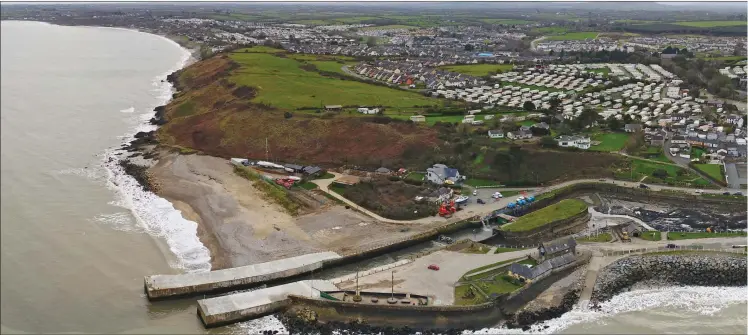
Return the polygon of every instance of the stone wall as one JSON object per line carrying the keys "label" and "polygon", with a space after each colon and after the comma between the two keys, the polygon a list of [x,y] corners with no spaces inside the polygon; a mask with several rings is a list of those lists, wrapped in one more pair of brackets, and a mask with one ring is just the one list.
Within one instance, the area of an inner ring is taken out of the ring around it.
{"label": "stone wall", "polygon": [[517,243],[527,243],[532,244],[578,233],[586,228],[586,224],[592,215],[587,211],[581,213],[565,219],[557,220],[545,225],[528,231],[514,232],[497,230],[498,234],[504,237],[507,241]]}
{"label": "stone wall", "polygon": [[492,302],[469,306],[432,306],[390,305],[383,301],[379,304],[366,304],[318,299],[294,295],[290,295],[291,306],[286,313],[290,315],[301,314],[313,314],[313,321],[323,323],[336,322],[340,323],[361,322],[375,326],[391,326],[396,325],[400,328],[407,327],[413,329],[477,329],[494,325],[505,318],[500,309]]}
{"label": "stone wall", "polygon": [[628,289],[639,281],[657,285],[729,286],[743,286],[747,285],[746,268],[746,259],[744,255],[735,255],[712,253],[688,253],[686,254],[656,254],[633,256],[621,259],[602,269],[596,281],[591,299],[592,304],[607,301],[615,295]]}

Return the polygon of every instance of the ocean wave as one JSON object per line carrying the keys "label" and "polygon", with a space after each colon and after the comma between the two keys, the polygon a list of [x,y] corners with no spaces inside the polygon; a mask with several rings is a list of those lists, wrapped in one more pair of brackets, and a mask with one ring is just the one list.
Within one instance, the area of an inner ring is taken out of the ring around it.
{"label": "ocean wave", "polygon": [[230,332],[233,334],[256,334],[261,333],[264,331],[277,331],[277,334],[288,334],[288,331],[279,319],[272,315],[253,320],[235,324]]}
{"label": "ocean wave", "polygon": [[[139,226],[147,233],[164,239],[172,253],[176,256],[176,261],[169,265],[190,272],[210,271],[211,267],[209,250],[202,244],[197,235],[197,223],[183,218],[180,211],[176,210],[170,202],[153,193],[143,190],[136,180],[125,173],[119,162],[127,153],[119,148],[107,150],[103,155],[101,161],[107,172],[107,185],[118,194],[118,198],[111,203],[130,210]],[[169,101],[173,92],[171,84],[161,80],[167,75],[183,67],[191,57],[186,49],[180,47],[183,53],[180,60],[173,69],[153,79],[159,88],[153,91],[157,102],[153,107],[165,104]],[[131,133],[122,136],[123,144],[132,141],[137,132],[155,130],[157,127],[146,122],[154,115],[151,111],[138,115],[138,121]],[[93,219],[102,222],[107,222],[116,226],[120,229],[127,229],[127,225],[118,225],[124,222],[120,216],[100,215]],[[174,41],[169,41],[178,46]]]}
{"label": "ocean wave", "polygon": [[132,113],[136,110],[135,109],[134,107],[132,107],[125,109],[119,111],[122,113]]}
{"label": "ocean wave", "polygon": [[106,225],[111,227],[116,230],[120,231],[129,232],[143,232],[143,229],[139,226],[135,224],[132,218],[132,214],[128,212],[115,212],[117,213],[105,214],[100,214],[94,217],[91,221]]}
{"label": "ocean wave", "polygon": [[683,287],[667,287],[651,289],[634,290],[617,295],[610,300],[601,304],[599,310],[592,310],[586,307],[582,308],[577,307],[557,318],[534,325],[527,332],[520,329],[509,329],[502,327],[463,332],[463,334],[540,334],[557,333],[574,325],[587,323],[604,322],[605,318],[625,313],[665,308],[675,309],[686,313],[710,316],[729,306],[746,302],[746,287],[713,287],[685,286]]}

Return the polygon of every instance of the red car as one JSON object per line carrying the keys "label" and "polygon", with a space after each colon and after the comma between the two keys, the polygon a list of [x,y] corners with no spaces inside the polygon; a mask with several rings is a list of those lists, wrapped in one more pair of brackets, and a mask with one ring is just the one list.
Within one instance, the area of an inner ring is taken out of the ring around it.
{"label": "red car", "polygon": [[428,266],[428,270],[429,269],[437,271],[440,269],[438,265],[432,264]]}

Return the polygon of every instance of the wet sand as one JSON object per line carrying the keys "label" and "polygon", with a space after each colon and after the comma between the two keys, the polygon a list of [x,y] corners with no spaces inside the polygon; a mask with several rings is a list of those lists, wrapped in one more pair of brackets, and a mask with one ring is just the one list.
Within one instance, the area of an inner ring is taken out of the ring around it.
{"label": "wet sand", "polygon": [[280,206],[265,199],[263,194],[252,186],[251,182],[235,174],[232,165],[225,159],[201,155],[184,155],[162,152],[158,162],[147,171],[156,180],[158,194],[173,203],[175,207],[182,212],[183,217],[198,223],[198,234],[201,241],[211,252],[213,270],[257,263],[309,253],[325,251],[334,251],[344,255],[404,238],[428,228],[415,226],[403,232],[403,226],[378,222],[364,215],[339,205],[311,192],[303,195],[309,198],[323,199],[320,205],[309,213],[295,217],[290,215]]}

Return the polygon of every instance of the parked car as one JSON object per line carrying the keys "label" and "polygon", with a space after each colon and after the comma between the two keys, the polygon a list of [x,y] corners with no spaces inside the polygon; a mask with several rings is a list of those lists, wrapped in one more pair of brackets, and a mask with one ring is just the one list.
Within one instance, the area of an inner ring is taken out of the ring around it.
{"label": "parked car", "polygon": [[485,202],[481,199],[477,199],[477,203],[480,204],[485,204]]}
{"label": "parked car", "polygon": [[734,195],[739,196],[743,196],[743,193],[741,192],[735,192]]}
{"label": "parked car", "polygon": [[723,195],[727,195],[727,196],[731,195],[730,192],[723,192]]}
{"label": "parked car", "polygon": [[437,271],[440,269],[438,265],[434,264],[432,264],[428,266],[428,269],[432,270]]}
{"label": "parked car", "polygon": [[478,191],[476,190],[475,189],[472,193],[473,196],[477,196],[478,195]]}
{"label": "parked car", "polygon": [[695,194],[703,194],[704,192],[703,190],[699,189],[695,191]]}
{"label": "parked car", "polygon": [[666,248],[673,249],[678,247],[674,244],[667,244]]}
{"label": "parked car", "polygon": [[639,188],[645,189],[649,188],[648,186],[644,184],[641,184],[640,183]]}

